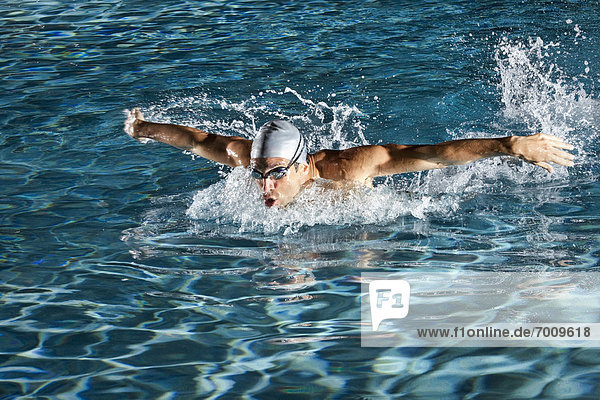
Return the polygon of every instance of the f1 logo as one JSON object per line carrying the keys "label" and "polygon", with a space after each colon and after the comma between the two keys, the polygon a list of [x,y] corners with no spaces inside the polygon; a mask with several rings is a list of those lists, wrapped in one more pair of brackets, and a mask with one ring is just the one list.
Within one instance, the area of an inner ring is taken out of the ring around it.
{"label": "f1 logo", "polygon": [[404,318],[408,315],[410,296],[410,286],[408,282],[404,280],[375,280],[369,283],[369,295],[372,325],[372,330],[377,331],[382,321],[389,319],[400,319]]}

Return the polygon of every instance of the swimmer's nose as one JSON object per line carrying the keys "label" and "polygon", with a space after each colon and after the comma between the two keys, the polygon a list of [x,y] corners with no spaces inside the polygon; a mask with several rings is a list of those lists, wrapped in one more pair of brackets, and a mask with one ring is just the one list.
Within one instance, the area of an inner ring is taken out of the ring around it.
{"label": "swimmer's nose", "polygon": [[264,193],[269,192],[274,189],[274,180],[269,177],[270,178],[264,178],[263,177],[261,186],[262,190]]}

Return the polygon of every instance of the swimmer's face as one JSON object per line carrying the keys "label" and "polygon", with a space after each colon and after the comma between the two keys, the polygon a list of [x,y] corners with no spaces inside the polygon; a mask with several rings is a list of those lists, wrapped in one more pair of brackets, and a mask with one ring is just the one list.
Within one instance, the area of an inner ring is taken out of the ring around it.
{"label": "swimmer's face", "polygon": [[281,175],[282,168],[288,167],[290,160],[283,158],[266,158],[252,159],[250,167],[254,172],[253,175],[261,177],[255,179],[261,191],[263,201],[267,207],[280,206],[284,206],[290,203],[303,187],[308,166],[300,164],[297,170],[292,164],[283,176],[278,179],[275,179]]}

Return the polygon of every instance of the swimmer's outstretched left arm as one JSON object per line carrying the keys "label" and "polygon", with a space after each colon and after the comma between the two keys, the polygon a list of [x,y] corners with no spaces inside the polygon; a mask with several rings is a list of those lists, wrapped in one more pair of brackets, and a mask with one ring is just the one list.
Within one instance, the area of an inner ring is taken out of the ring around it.
{"label": "swimmer's outstretched left arm", "polygon": [[484,158],[499,156],[511,156],[520,158],[528,162],[541,167],[552,173],[554,169],[550,163],[566,166],[573,166],[574,156],[565,150],[574,150],[573,146],[554,136],[540,133],[529,136],[513,136],[490,139],[465,139],[446,142],[434,145],[418,146],[404,146],[390,145],[384,146],[386,152],[379,166],[380,173],[385,174],[397,170],[416,171],[426,169],[442,168],[452,165],[460,165],[468,163]]}
{"label": "swimmer's outstretched left arm", "polygon": [[216,162],[234,167],[239,166],[247,167],[250,162],[251,141],[240,137],[211,134],[195,128],[171,124],[156,123],[145,121],[143,115],[138,108],[126,111],[126,119],[124,129],[128,135],[138,140],[150,139],[168,144],[177,148],[190,151],[202,157]]}
{"label": "swimmer's outstretched left arm", "polygon": [[573,166],[574,156],[565,150],[573,150],[573,146],[554,136],[541,133],[529,136],[516,136],[488,139],[466,139],[445,142],[433,145],[402,145],[394,144],[356,147],[336,152],[331,151],[314,154],[318,163],[320,158],[327,165],[339,165],[345,176],[337,177],[330,173],[326,173],[321,175],[333,175],[331,179],[339,179],[360,180],[371,177],[443,168],[453,165],[460,165],[472,162],[480,159],[498,156],[510,156],[517,157],[545,169],[549,172],[554,172],[551,163],[566,166]]}
{"label": "swimmer's outstretched left arm", "polygon": [[566,166],[573,166],[574,156],[565,150],[574,150],[573,146],[552,135],[539,133],[531,136],[513,136],[489,139],[465,139],[446,142],[434,145],[418,146],[405,146],[389,145],[385,146],[386,154],[379,165],[379,169],[382,175],[397,170],[416,171],[426,169],[442,168],[452,165],[460,165],[468,163],[484,158],[499,156],[511,156],[520,158],[528,162],[541,167],[552,173],[554,169],[550,163]]}
{"label": "swimmer's outstretched left arm", "polygon": [[422,163],[433,163],[435,168],[443,168],[448,166],[466,164],[484,158],[500,156],[511,156],[516,157],[543,168],[552,174],[554,170],[550,162],[568,167],[573,166],[574,155],[564,150],[573,150],[573,146],[564,142],[555,136],[539,133],[531,136],[511,136],[493,139],[470,139],[456,140],[428,146],[410,146],[404,149],[391,148],[390,155],[397,153],[401,159],[415,160],[413,165],[422,167]]}

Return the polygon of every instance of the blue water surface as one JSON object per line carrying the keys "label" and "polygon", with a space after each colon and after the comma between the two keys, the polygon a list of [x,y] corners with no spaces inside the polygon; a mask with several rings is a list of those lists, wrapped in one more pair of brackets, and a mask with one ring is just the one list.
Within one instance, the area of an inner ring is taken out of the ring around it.
{"label": "blue water surface", "polygon": [[[600,5],[595,1],[306,1],[298,2],[212,1],[5,1],[0,6],[0,194],[0,398],[112,399],[280,398],[518,398],[597,399],[600,395],[600,351],[596,348],[361,348],[360,276],[361,272],[424,271],[571,270],[597,272],[600,255],[598,136],[600,120]],[[460,138],[550,133],[576,146],[576,167],[558,167],[553,175],[515,159],[493,159],[443,170],[378,179],[376,187],[348,194],[310,190],[287,210],[268,210],[261,205],[246,171],[226,168],[158,143],[140,144],[123,133],[124,109],[138,106],[150,120],[194,126],[214,133],[251,137],[258,126],[272,118],[289,118],[306,134],[311,151],[371,143],[433,143]]]}

